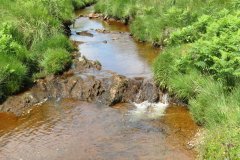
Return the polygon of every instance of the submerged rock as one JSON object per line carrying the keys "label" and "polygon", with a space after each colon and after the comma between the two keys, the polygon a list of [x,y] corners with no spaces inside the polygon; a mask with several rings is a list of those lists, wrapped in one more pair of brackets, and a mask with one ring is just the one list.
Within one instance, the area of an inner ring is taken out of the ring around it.
{"label": "submerged rock", "polygon": [[98,18],[102,16],[102,14],[95,13],[91,13],[87,16],[91,19],[94,18]]}
{"label": "submerged rock", "polygon": [[101,33],[110,33],[110,31],[105,29],[97,29],[94,31]]}
{"label": "submerged rock", "polygon": [[93,34],[88,32],[89,31],[82,31],[80,32],[76,32],[77,35],[83,36],[94,37],[94,35]]}

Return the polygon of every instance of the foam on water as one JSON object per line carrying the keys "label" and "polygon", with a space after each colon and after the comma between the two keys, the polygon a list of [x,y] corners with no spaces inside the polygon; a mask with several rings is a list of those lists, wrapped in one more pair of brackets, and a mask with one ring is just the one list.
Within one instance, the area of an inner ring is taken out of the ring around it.
{"label": "foam on water", "polygon": [[129,111],[130,112],[130,116],[131,114],[135,120],[142,119],[155,119],[159,118],[164,115],[166,109],[169,105],[168,100],[168,95],[164,95],[163,98],[163,102],[155,103],[151,103],[147,101],[145,101],[141,103],[132,103],[137,107],[133,110]]}

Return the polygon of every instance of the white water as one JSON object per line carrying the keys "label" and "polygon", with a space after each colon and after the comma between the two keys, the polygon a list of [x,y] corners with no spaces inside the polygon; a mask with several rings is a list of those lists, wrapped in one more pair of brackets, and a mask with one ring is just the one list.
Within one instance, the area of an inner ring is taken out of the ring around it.
{"label": "white water", "polygon": [[165,111],[169,105],[168,100],[168,96],[166,93],[164,96],[163,94],[162,101],[164,102],[155,103],[151,103],[147,101],[140,103],[132,103],[134,104],[136,108],[133,110],[129,111],[129,114],[132,115],[134,120],[145,119],[157,119],[163,116],[165,112]]}

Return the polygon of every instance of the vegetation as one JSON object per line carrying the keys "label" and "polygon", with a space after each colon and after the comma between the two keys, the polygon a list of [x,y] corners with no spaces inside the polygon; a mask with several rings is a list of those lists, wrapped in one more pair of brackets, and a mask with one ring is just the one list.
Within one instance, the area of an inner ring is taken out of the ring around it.
{"label": "vegetation", "polygon": [[200,159],[240,159],[240,90],[239,86],[240,84],[240,38],[240,14],[239,10],[240,4],[238,0],[212,0],[208,1],[202,0],[156,0],[152,1],[142,0],[100,0],[95,7],[97,12],[101,12],[109,16],[121,19],[129,22],[133,36],[141,41],[147,41],[157,46],[164,46],[164,50],[155,61],[153,67],[155,78],[160,87],[167,90],[173,95],[189,104],[189,108],[193,117],[198,124],[205,126],[207,132],[204,137],[204,141],[200,148]]}
{"label": "vegetation", "polygon": [[56,74],[61,72],[66,68],[70,66],[71,62],[71,57],[67,51],[62,49],[49,49],[44,53],[44,57],[42,61],[41,60],[41,65],[47,73],[52,74]]}
{"label": "vegetation", "polygon": [[[128,0],[99,0],[95,7],[96,11],[112,17],[117,18],[129,23],[132,34],[137,40],[150,42],[156,46],[164,46],[164,50],[155,61],[153,68],[155,78],[160,87],[166,89],[173,95],[189,104],[189,108],[193,117],[198,124],[205,126],[206,130],[204,137],[204,141],[200,148],[200,159],[240,159],[240,67],[240,14],[239,10],[240,4],[238,0]],[[29,83],[32,82],[34,77],[45,76],[48,74],[59,74],[71,65],[71,57],[70,53],[74,48],[64,34],[63,23],[73,18],[72,14],[74,9],[83,7],[96,1],[94,0],[0,0],[0,101],[12,94],[17,92]]]}
{"label": "vegetation", "polygon": [[65,69],[71,65],[71,59],[70,52],[73,51],[73,46],[64,34],[63,23],[72,19],[74,8],[81,8],[87,5],[95,2],[95,0],[28,0],[24,1],[20,0],[0,0],[0,79],[0,102],[9,95],[15,93],[33,81],[33,77],[40,74],[44,76],[48,74],[56,74],[60,73]]}
{"label": "vegetation", "polygon": [[72,0],[73,5],[75,9],[79,9],[87,6],[92,4],[96,3],[97,0]]}

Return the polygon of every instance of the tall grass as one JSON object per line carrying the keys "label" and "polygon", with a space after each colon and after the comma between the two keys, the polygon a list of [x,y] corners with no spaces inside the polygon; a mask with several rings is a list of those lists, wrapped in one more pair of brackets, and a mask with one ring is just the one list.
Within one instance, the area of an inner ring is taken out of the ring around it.
{"label": "tall grass", "polygon": [[[204,140],[199,148],[201,159],[238,159],[240,150],[240,134],[239,130],[240,118],[240,91],[239,87],[234,87],[234,89],[229,90],[226,86],[224,82],[214,80],[214,77],[209,75],[205,75],[193,68],[188,69],[183,72],[178,70],[175,65],[180,61],[178,53],[179,53],[178,48],[171,48],[160,54],[158,58],[155,60],[154,67],[154,75],[159,86],[168,90],[172,95],[177,97],[187,103],[193,118],[198,124],[204,126],[206,130],[206,137],[204,134]],[[221,130],[222,127],[225,131]]]}
{"label": "tall grass", "polygon": [[154,77],[161,88],[166,89],[173,95],[189,104],[189,108],[194,119],[200,125],[204,125],[207,132],[200,150],[201,159],[240,159],[240,137],[239,126],[240,122],[239,85],[240,80],[239,53],[239,41],[240,27],[239,18],[240,14],[239,10],[240,4],[237,0],[152,0],[99,0],[95,8],[96,12],[101,12],[108,16],[126,20],[130,23],[130,28],[133,35],[137,40],[150,42],[157,46],[161,45],[166,47],[155,61],[153,67]]}
{"label": "tall grass", "polygon": [[218,126],[214,126],[216,127],[211,129],[205,134],[203,145],[200,148],[202,152],[201,151],[200,159],[214,159],[218,160],[225,159],[233,160],[237,160],[239,159],[239,155],[240,145],[239,146],[240,136],[239,137],[240,128],[237,126],[233,126],[222,125]]}
{"label": "tall grass", "polygon": [[18,91],[23,87],[25,81],[27,80],[28,70],[26,66],[18,60],[11,56],[4,55],[0,55],[0,101],[7,97],[6,96]]}
{"label": "tall grass", "polygon": [[[63,22],[71,20],[73,17],[74,8],[83,7],[96,1],[94,0],[24,0],[26,1],[18,0],[0,0],[0,79],[0,102],[6,97],[21,90],[25,86],[33,79],[33,76],[39,72],[47,74],[56,74],[61,73],[64,69],[68,67],[71,62],[70,52],[74,50],[68,38],[64,35]],[[56,56],[56,59],[52,58]]]}
{"label": "tall grass", "polygon": [[67,51],[63,49],[48,49],[44,54],[43,60],[41,61],[41,65],[48,74],[55,74],[60,73],[64,71],[64,69],[68,68],[71,64],[71,57]]}
{"label": "tall grass", "polygon": [[171,33],[179,28],[184,27],[196,21],[198,16],[204,14],[211,14],[218,11],[223,8],[229,5],[230,1],[221,0],[221,2],[214,0],[209,1],[197,0],[150,0],[152,1],[146,0],[99,0],[95,7],[96,12],[101,12],[109,16],[121,19],[130,19],[130,25],[131,31],[134,37],[142,41],[148,41],[158,45],[164,45],[170,34]]}
{"label": "tall grass", "polygon": [[72,3],[75,9],[80,9],[89,5],[93,4],[97,2],[97,0],[72,0]]}

